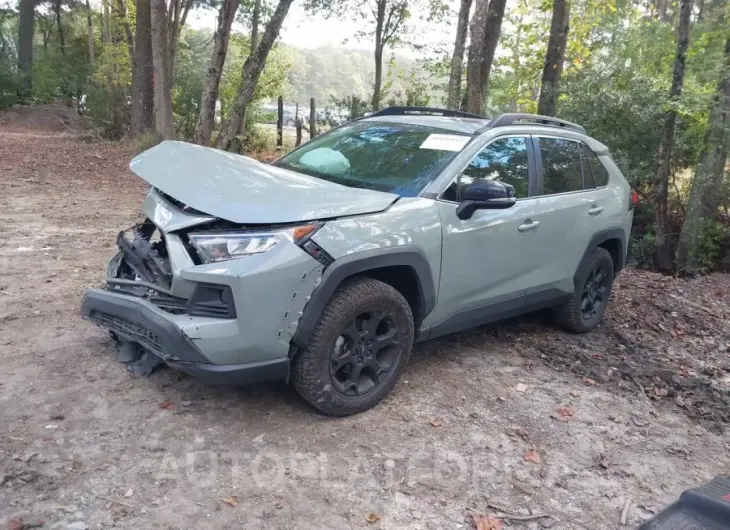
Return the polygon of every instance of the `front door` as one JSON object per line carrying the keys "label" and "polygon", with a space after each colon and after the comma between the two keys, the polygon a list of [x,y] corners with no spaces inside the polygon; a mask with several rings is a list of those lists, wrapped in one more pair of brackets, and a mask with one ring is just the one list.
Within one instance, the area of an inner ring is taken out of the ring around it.
{"label": "front door", "polygon": [[[539,257],[535,251],[535,240],[540,237],[539,223],[535,219],[537,199],[529,196],[535,181],[532,148],[528,136],[508,136],[495,138],[476,156],[444,193],[438,203],[443,233],[442,261],[438,304],[423,325],[432,329],[431,337],[470,327],[521,311],[530,277]],[[501,210],[477,210],[471,218],[463,220],[457,217],[456,212],[463,190],[476,179],[494,179],[514,186],[517,200],[513,207]]]}

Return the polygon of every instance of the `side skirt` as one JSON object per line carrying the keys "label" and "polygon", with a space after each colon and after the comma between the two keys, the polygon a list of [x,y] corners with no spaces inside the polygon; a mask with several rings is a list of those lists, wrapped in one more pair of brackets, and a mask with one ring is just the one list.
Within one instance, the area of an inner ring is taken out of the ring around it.
{"label": "side skirt", "polygon": [[511,299],[467,310],[454,314],[443,321],[429,328],[421,330],[417,342],[428,340],[441,336],[465,330],[556,305],[564,302],[570,297],[570,293],[566,293],[558,289],[552,288]]}

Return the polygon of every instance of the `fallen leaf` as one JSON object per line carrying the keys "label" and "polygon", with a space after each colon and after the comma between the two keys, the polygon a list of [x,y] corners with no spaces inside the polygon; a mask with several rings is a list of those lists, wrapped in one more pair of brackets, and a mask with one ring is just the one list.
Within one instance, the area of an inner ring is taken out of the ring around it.
{"label": "fallen leaf", "polygon": [[663,397],[667,396],[668,392],[666,389],[658,387],[655,387],[653,393],[658,397]]}
{"label": "fallen leaf", "polygon": [[472,515],[472,521],[476,530],[503,530],[503,521],[496,517],[484,515]]}
{"label": "fallen leaf", "polygon": [[574,409],[567,405],[560,405],[562,406],[558,407],[557,411],[560,416],[564,418],[568,418],[572,417],[576,414],[575,413]]}
{"label": "fallen leaf", "polygon": [[438,427],[442,426],[443,422],[441,419],[437,418],[436,419],[432,419],[429,423],[434,427]]}
{"label": "fallen leaf", "polygon": [[539,455],[536,450],[531,449],[526,452],[523,456],[524,460],[529,462],[533,462],[534,463],[539,464],[541,460]]}
{"label": "fallen leaf", "polygon": [[174,402],[171,400],[166,400],[159,405],[160,408],[167,410],[175,410],[176,407]]}
{"label": "fallen leaf", "polygon": [[236,506],[238,502],[238,500],[237,496],[230,496],[222,501],[232,507]]}
{"label": "fallen leaf", "polygon": [[134,490],[131,488],[130,488],[125,492],[124,497],[128,498],[133,496]]}
{"label": "fallen leaf", "polygon": [[584,384],[587,386],[595,386],[598,384],[595,380],[586,377],[586,378],[583,379]]}
{"label": "fallen leaf", "polygon": [[373,524],[381,520],[381,516],[379,514],[375,513],[370,513],[366,518],[366,519],[368,523]]}
{"label": "fallen leaf", "polygon": [[518,383],[515,388],[516,391],[519,392],[525,392],[527,389],[527,385],[523,383]]}

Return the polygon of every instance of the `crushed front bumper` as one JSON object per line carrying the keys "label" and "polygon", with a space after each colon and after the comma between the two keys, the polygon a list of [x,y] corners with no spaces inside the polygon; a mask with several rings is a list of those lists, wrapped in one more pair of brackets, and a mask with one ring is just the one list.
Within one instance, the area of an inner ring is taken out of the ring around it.
{"label": "crushed front bumper", "polygon": [[171,367],[189,374],[204,382],[211,384],[244,385],[260,382],[288,379],[290,362],[288,357],[267,361],[244,364],[222,365],[211,364],[203,353],[172,318],[142,299],[99,289],[89,289],[82,303],[81,310],[82,317],[111,331],[122,340],[135,343],[164,360]]}

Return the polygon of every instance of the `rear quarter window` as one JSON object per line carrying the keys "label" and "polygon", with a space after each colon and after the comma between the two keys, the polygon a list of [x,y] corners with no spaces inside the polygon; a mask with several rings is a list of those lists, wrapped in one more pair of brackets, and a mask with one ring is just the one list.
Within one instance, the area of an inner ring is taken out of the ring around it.
{"label": "rear quarter window", "polygon": [[586,177],[586,181],[589,182],[589,176],[592,178],[593,184],[596,188],[608,185],[609,176],[608,171],[598,157],[587,145],[583,144],[583,152],[587,167],[585,168]]}

